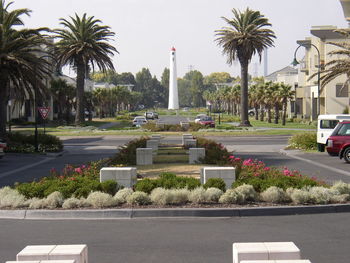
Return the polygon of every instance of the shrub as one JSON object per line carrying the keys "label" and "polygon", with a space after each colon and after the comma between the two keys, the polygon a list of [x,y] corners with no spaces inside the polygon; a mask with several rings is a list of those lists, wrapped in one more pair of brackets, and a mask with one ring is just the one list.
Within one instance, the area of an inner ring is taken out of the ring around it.
{"label": "shrub", "polygon": [[206,189],[212,187],[217,188],[224,192],[226,189],[226,185],[223,179],[221,178],[209,178],[205,184],[202,186]]}
{"label": "shrub", "polygon": [[19,208],[27,206],[25,197],[17,191],[9,187],[5,187],[0,189],[0,208]]}
{"label": "shrub", "polygon": [[172,189],[171,191],[170,189],[172,196],[172,203],[175,204],[183,204],[188,202],[189,200],[190,190],[186,189]]}
{"label": "shrub", "polygon": [[199,187],[191,191],[189,197],[189,201],[196,204],[205,203],[207,202],[206,195],[206,191],[203,187]]}
{"label": "shrub", "polygon": [[253,202],[257,200],[257,193],[252,185],[250,185],[244,184],[239,186],[234,190],[242,196],[243,200],[244,203],[248,201],[253,201]]}
{"label": "shrub", "polygon": [[146,146],[146,142],[148,139],[148,137],[141,137],[141,138],[133,140],[128,143],[122,148],[120,150],[115,156],[111,158],[110,163],[112,165],[121,165],[119,164],[126,165],[136,165],[136,149],[139,148],[145,148]]}
{"label": "shrub", "polygon": [[289,140],[289,144],[288,148],[292,149],[311,150],[316,150],[317,148],[317,138],[316,133],[299,133],[301,134],[296,134],[292,136]]}
{"label": "shrub", "polygon": [[56,191],[47,196],[47,197],[45,201],[47,209],[48,208],[54,208],[61,207],[64,201],[64,199],[62,193]]}
{"label": "shrub", "polygon": [[212,140],[210,140],[203,138],[197,138],[197,146],[200,148],[205,148],[205,156],[203,162],[203,163],[210,164],[216,164],[220,165],[227,164],[227,159],[228,161],[229,154],[227,150],[223,145],[219,143],[219,144]]}
{"label": "shrub", "polygon": [[286,190],[289,196],[294,204],[306,204],[311,202],[311,194],[305,188],[303,189],[296,189],[290,188]]}
{"label": "shrub", "polygon": [[241,193],[238,192],[234,189],[229,189],[220,197],[219,202],[219,203],[230,204],[242,204],[244,203],[244,199]]}
{"label": "shrub", "polygon": [[98,192],[94,192],[90,193],[86,200],[93,208],[101,208],[114,206],[116,203],[112,196],[106,193],[104,193],[97,191]]}
{"label": "shrub", "polygon": [[74,197],[70,198],[69,198],[64,201],[62,205],[62,208],[67,209],[79,208],[82,207],[81,201],[82,200]]}
{"label": "shrub", "polygon": [[152,203],[159,205],[166,205],[172,203],[173,199],[172,193],[171,190],[162,188],[156,188],[151,192],[150,197]]}
{"label": "shrub", "polygon": [[46,208],[46,204],[45,199],[35,198],[31,198],[33,199],[28,200],[30,210],[31,209],[41,209]]}
{"label": "shrub", "polygon": [[340,194],[350,194],[350,184],[345,183],[341,181],[337,181],[339,182],[335,182],[331,188],[331,190],[335,191]]}
{"label": "shrub", "polygon": [[319,204],[326,204],[330,203],[333,198],[334,194],[330,189],[323,187],[313,187],[309,190],[311,197],[311,199],[314,203]]}
{"label": "shrub", "polygon": [[154,188],[161,187],[167,189],[179,189],[183,188],[194,189],[200,186],[200,181],[197,179],[189,177],[183,177],[174,175],[176,174],[170,173],[161,173],[158,179],[152,179],[152,180],[147,178],[139,181],[136,183],[135,188],[136,191],[142,191],[149,194],[151,193]]}
{"label": "shrub", "polygon": [[134,193],[127,197],[127,203],[131,205],[147,205],[151,203],[151,202],[150,198],[147,193],[138,191],[134,192]]}
{"label": "shrub", "polygon": [[127,197],[131,195],[133,192],[134,191],[130,188],[124,188],[120,190],[115,194],[114,199],[116,200],[117,204],[121,204],[126,203],[126,201]]}
{"label": "shrub", "polygon": [[207,189],[206,188],[205,197],[205,198],[207,202],[212,202],[217,203],[220,198],[223,194],[223,191],[217,188],[212,187]]}
{"label": "shrub", "polygon": [[[28,135],[22,134],[18,132],[7,133],[7,145],[6,152],[20,152],[24,153],[29,152],[34,152],[35,148],[35,135]],[[59,138],[55,136],[46,134],[38,134],[38,148],[39,152],[57,152],[63,150],[63,145]]]}
{"label": "shrub", "polygon": [[289,199],[287,195],[283,189],[273,186],[271,187],[270,187],[260,194],[261,199],[266,202],[273,203],[281,203],[285,202]]}

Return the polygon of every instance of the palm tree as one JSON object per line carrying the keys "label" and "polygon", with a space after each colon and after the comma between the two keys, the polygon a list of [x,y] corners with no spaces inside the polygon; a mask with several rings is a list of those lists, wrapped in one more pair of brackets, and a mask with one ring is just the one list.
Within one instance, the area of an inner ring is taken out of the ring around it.
{"label": "palm tree", "polygon": [[60,23],[65,29],[55,29],[55,37],[60,40],[56,44],[55,51],[57,58],[57,65],[59,68],[65,65],[68,65],[76,69],[77,74],[76,87],[76,97],[77,99],[75,125],[81,125],[85,122],[84,113],[84,84],[88,68],[92,67],[93,71],[96,66],[104,72],[109,69],[114,70],[114,67],[111,58],[117,50],[107,42],[116,34],[110,30],[110,27],[100,25],[101,20],[95,19],[93,16],[89,17],[85,14],[80,18],[76,13],[75,17],[70,17],[71,21],[61,18]]}
{"label": "palm tree", "polygon": [[265,28],[271,26],[267,19],[258,11],[254,11],[248,8],[244,12],[234,9],[232,11],[234,18],[230,19],[222,17],[229,26],[215,31],[217,37],[215,41],[223,48],[223,54],[227,56],[227,63],[231,65],[237,58],[241,66],[241,126],[251,126],[248,117],[248,66],[253,55],[258,54],[260,59],[263,51],[265,48],[273,46],[273,38],[276,38],[274,33],[271,29]]}
{"label": "palm tree", "polygon": [[279,92],[281,100],[282,108],[283,112],[282,117],[282,125],[286,125],[286,114],[288,101],[294,98],[295,93],[296,92],[292,90],[292,86],[282,83],[280,83],[279,88]]}
{"label": "palm tree", "polygon": [[[18,97],[23,97],[27,93],[33,100],[35,92],[38,95],[47,91],[46,87],[41,80],[50,76],[50,69],[47,54],[43,48],[48,45],[47,39],[41,33],[49,30],[45,28],[29,29],[19,29],[18,26],[24,26],[21,16],[25,15],[29,16],[31,11],[28,9],[17,9],[10,11],[9,8],[13,2],[6,4],[4,0],[0,0],[0,5],[0,137],[6,137],[6,126],[7,104],[9,97],[9,91],[11,85],[11,93]],[[36,92],[33,91],[35,86]]]}

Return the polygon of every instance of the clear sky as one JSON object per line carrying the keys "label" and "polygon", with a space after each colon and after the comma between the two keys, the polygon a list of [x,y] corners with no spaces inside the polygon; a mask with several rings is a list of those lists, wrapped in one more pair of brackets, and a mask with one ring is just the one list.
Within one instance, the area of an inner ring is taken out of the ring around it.
{"label": "clear sky", "polygon": [[[298,46],[295,41],[310,36],[310,26],[333,25],[340,27],[347,27],[339,0],[194,0],[66,0],[14,0],[13,8],[28,8],[33,11],[30,18],[25,19],[26,27],[37,27],[46,26],[52,28],[59,28],[59,17],[67,18],[75,13],[81,14],[85,13],[102,20],[105,25],[109,25],[116,34],[114,44],[120,53],[115,55],[114,62],[117,72],[130,72],[135,73],[146,67],[150,69],[152,75],[160,77],[165,67],[169,67],[169,52],[173,45],[177,50],[177,64],[178,76],[182,77],[189,69],[199,70],[205,75],[215,72],[227,71],[234,76],[241,74],[238,62],[231,66],[226,65],[226,58],[222,56],[221,50],[214,41],[215,37],[214,31],[226,25],[221,17],[232,18],[232,8],[244,9],[248,7],[259,11],[268,18],[277,37],[274,48],[269,49],[269,73],[287,66],[293,59],[294,50]],[[263,65],[254,58],[249,69],[251,74],[263,75]]]}

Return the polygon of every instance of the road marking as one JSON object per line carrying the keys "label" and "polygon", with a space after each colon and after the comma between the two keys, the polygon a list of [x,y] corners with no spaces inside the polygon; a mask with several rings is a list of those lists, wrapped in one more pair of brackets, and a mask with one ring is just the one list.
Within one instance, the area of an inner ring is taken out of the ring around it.
{"label": "road marking", "polygon": [[1,174],[0,177],[1,178],[2,178],[15,173],[20,172],[27,169],[34,167],[47,162],[51,160],[53,160],[53,158],[46,158],[36,163],[31,164],[14,170],[7,172]]}
{"label": "road marking", "polygon": [[343,175],[348,176],[350,177],[350,172],[347,172],[343,170],[336,168],[332,167],[332,168],[327,165],[322,164],[308,159],[305,159],[301,157],[292,154],[288,154],[286,151],[282,150],[279,152],[281,153],[292,158],[309,163],[314,165],[328,170],[334,172],[336,172]]}

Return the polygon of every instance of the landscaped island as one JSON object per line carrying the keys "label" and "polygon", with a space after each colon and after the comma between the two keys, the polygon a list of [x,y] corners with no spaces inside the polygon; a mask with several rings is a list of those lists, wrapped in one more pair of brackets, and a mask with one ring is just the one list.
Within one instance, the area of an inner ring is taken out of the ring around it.
{"label": "landscaped island", "polygon": [[[66,209],[90,207],[94,208],[117,207],[171,207],[229,207],[241,205],[298,204],[315,204],[344,203],[350,201],[350,184],[338,182],[331,186],[314,178],[310,178],[287,168],[268,167],[261,161],[249,159],[243,160],[230,154],[224,146],[213,141],[202,138],[195,138],[188,141],[192,144],[195,140],[195,145],[164,145],[160,144],[156,156],[151,152],[153,161],[152,165],[137,165],[137,149],[146,147],[149,143],[151,138],[142,136],[140,139],[134,140],[123,146],[115,156],[76,167],[68,164],[62,171],[51,170],[49,175],[37,181],[26,183],[18,183],[12,187],[5,187],[0,190],[0,208],[7,209],[21,208],[40,209],[46,208],[51,209],[62,208]],[[124,187],[115,180],[100,180],[100,170],[104,167],[136,167],[138,172],[136,184],[131,188]],[[204,167],[219,168],[231,168],[234,172],[233,184],[227,185],[227,181],[221,178],[210,178],[201,182],[198,175],[185,174],[186,170],[195,168],[199,170]],[[204,150],[205,154],[194,164],[189,164],[188,152],[190,147],[196,147]],[[183,176],[177,175],[172,167],[179,170]],[[153,173],[148,170],[157,170],[158,174]]]}

